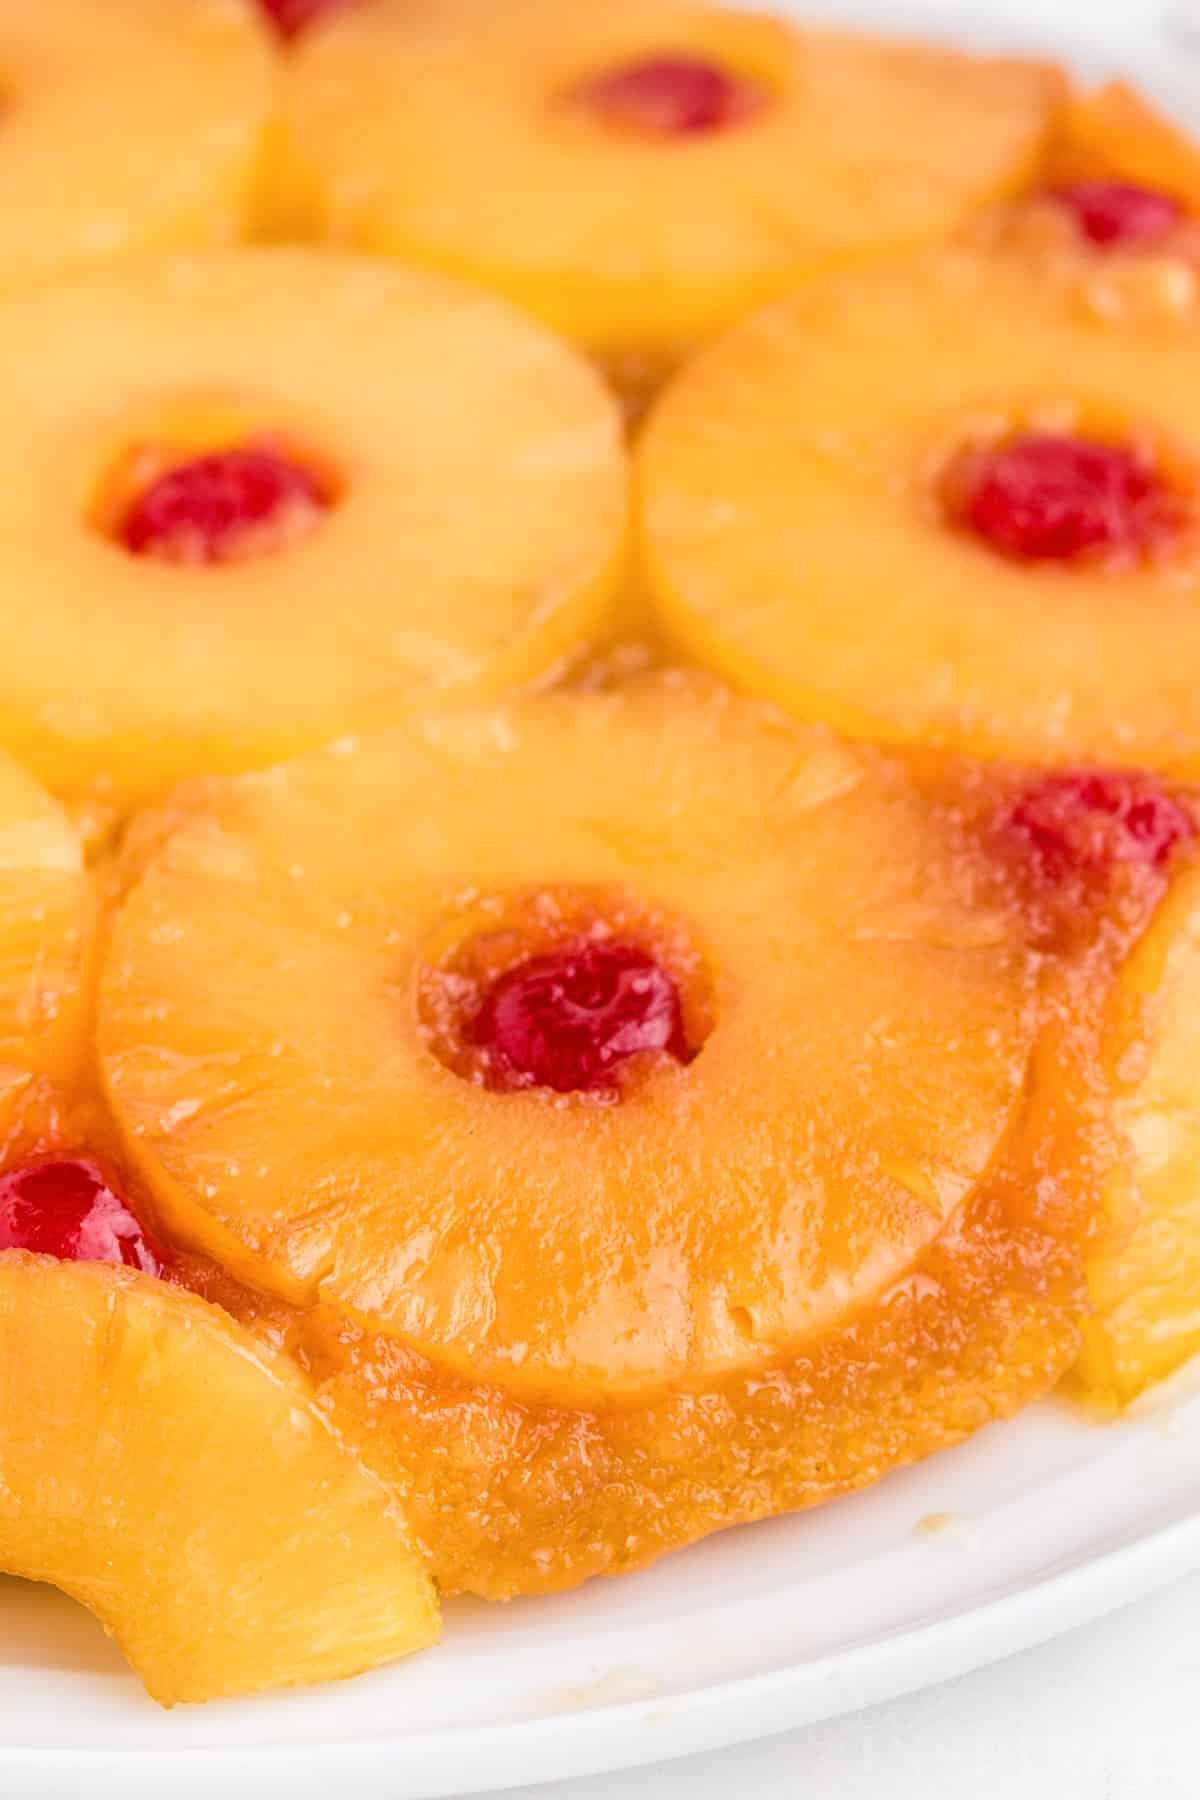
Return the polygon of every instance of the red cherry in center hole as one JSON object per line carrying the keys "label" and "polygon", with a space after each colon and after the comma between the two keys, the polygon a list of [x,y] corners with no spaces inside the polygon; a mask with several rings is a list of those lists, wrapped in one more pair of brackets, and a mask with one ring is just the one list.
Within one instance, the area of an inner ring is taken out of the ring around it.
{"label": "red cherry in center hole", "polygon": [[206,454],[174,465],[155,477],[135,498],[118,524],[117,538],[131,553],[174,563],[200,565],[238,560],[283,546],[312,530],[330,501],[314,472],[275,447],[251,444]]}
{"label": "red cherry in center hole", "polygon": [[1007,816],[1007,825],[1031,848],[1039,873],[1055,882],[1069,875],[1104,876],[1120,864],[1162,869],[1177,845],[1196,835],[1197,825],[1191,814],[1150,776],[1128,771],[1087,770],[1049,775],[1019,796]]}
{"label": "red cherry in center hole", "polygon": [[633,1055],[662,1052],[685,1064],[693,1057],[685,1037],[679,987],[658,961],[638,945],[614,939],[577,942],[518,963],[494,982],[468,1029],[469,1042],[487,1053],[485,1084],[499,1091],[540,1085],[563,1093],[614,1089],[616,1070]]}
{"label": "red cherry in center hole", "polygon": [[259,0],[260,6],[280,36],[286,41],[290,41],[325,14],[334,12],[347,4],[347,0]]}
{"label": "red cherry in center hole", "polygon": [[983,451],[967,453],[962,521],[995,552],[1016,560],[1072,563],[1091,558],[1131,561],[1145,556],[1180,531],[1186,513],[1181,494],[1168,487],[1153,464],[1134,448],[1063,434],[1030,432]]}
{"label": "red cherry in center hole", "polygon": [[101,1261],[123,1264],[154,1276],[164,1275],[170,1258],[154,1242],[96,1164],[83,1158],[41,1161],[0,1175],[0,1250],[26,1250],[68,1261]]}
{"label": "red cherry in center hole", "polygon": [[591,77],[576,85],[572,97],[612,124],[664,137],[697,135],[723,129],[743,121],[761,108],[766,96],[758,84],[698,55],[663,53],[628,62]]}
{"label": "red cherry in center hole", "polygon": [[1161,191],[1123,182],[1107,180],[1087,180],[1049,189],[1052,198],[1069,211],[1080,234],[1094,246],[1109,247],[1131,244],[1149,245],[1167,237],[1183,218],[1183,207],[1173,197]]}

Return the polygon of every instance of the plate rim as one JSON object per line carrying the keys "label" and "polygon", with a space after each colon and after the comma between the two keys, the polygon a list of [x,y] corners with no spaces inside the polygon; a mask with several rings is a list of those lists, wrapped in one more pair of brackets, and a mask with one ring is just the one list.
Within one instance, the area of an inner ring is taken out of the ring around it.
{"label": "plate rim", "polygon": [[314,1786],[324,1788],[334,1767],[341,1779],[387,1773],[396,1800],[439,1800],[566,1778],[584,1778],[745,1743],[878,1704],[978,1669],[1092,1622],[1200,1567],[1200,1506],[1183,1499],[1166,1520],[1146,1527],[1130,1527],[1104,1549],[1083,1550],[1057,1571],[1034,1571],[989,1600],[973,1601],[914,1626],[896,1628],[842,1648],[726,1681],[701,1684],[678,1695],[585,1706],[542,1717],[294,1745],[282,1739],[240,1746],[118,1747],[0,1747],[0,1773],[119,1778],[125,1793],[132,1764],[143,1779],[184,1773],[206,1787],[225,1770],[256,1777],[301,1767]]}

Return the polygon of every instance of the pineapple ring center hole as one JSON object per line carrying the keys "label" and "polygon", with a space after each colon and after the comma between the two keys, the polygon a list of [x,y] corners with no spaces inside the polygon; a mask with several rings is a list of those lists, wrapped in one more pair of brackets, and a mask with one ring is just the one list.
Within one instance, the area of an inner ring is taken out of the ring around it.
{"label": "pineapple ring center hole", "polygon": [[705,962],[682,924],[623,896],[560,888],[527,895],[472,899],[428,950],[418,977],[417,1004],[420,1036],[434,1057],[461,1080],[499,1094],[536,1090],[561,1098],[615,1104],[668,1065],[684,1069],[694,1061],[714,1027],[713,996]]}
{"label": "pineapple ring center hole", "polygon": [[1049,409],[1045,416],[968,432],[942,461],[934,486],[942,520],[1000,558],[1017,563],[1096,568],[1117,572],[1175,557],[1194,534],[1199,516],[1197,472],[1188,458],[1140,430],[1106,421],[1096,425]]}
{"label": "pineapple ring center hole", "polygon": [[90,509],[90,522],[99,532],[132,556],[170,564],[200,567],[251,560],[284,551],[312,534],[343,497],[343,483],[331,464],[288,438],[260,433],[213,445],[188,446],[150,439],[124,451],[106,473]]}

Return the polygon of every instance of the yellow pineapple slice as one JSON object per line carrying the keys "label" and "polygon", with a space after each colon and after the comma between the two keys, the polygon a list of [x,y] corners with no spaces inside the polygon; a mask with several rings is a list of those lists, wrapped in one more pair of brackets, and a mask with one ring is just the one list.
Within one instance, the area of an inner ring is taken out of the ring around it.
{"label": "yellow pineapple slice", "polygon": [[389,1498],[340,1442],[312,1402],[310,1387],[288,1360],[273,1356],[214,1305],[134,1270],[9,1252],[0,1257],[0,1569],[57,1586],[93,1610],[162,1705],[348,1676],[431,1644],[438,1634],[437,1600]]}
{"label": "yellow pineapple slice", "polygon": [[945,233],[977,205],[1025,185],[1040,165],[1062,84],[1041,64],[971,58],[944,50],[796,28],[763,15],[676,0],[572,0],[552,6],[541,0],[377,0],[336,12],[297,40],[286,75],[285,110],[289,143],[276,200],[278,223],[465,276],[499,289],[551,324],[644,383],[695,341],[814,270]]}
{"label": "yellow pineapple slice", "polygon": [[80,263],[138,248],[222,244],[241,237],[252,209],[253,185],[275,89],[270,41],[254,6],[209,0],[0,0],[0,86],[3,92],[3,134],[0,152],[7,202],[0,217],[0,288],[23,283]]}
{"label": "yellow pineapple slice", "polygon": [[[825,1497],[955,1438],[1045,1387],[1075,1356],[1092,1183],[1081,1153],[1080,1048],[1061,1008],[1049,1024],[1025,917],[977,849],[961,803],[933,799],[898,766],[731,696],[698,676],[658,676],[611,693],[547,695],[488,712],[455,712],[310,755],[262,775],[197,784],[133,857],[106,953],[98,1029],[103,1078],[125,1147],[170,1231],[269,1294],[311,1308],[304,1353],[341,1393],[344,1330],[358,1343],[345,1401],[362,1404],[441,1580],[508,1594],[625,1566],[721,1524]],[[812,1391],[803,1432],[762,1396],[774,1378]],[[712,1413],[684,1420],[682,1393],[712,1395]],[[429,1459],[440,1467],[436,1494],[420,1492]]]}
{"label": "yellow pineapple slice", "polygon": [[1110,1014],[1108,1052],[1118,1086],[1118,1121],[1129,1140],[1128,1182],[1116,1188],[1116,1227],[1111,1240],[1092,1262],[1090,1280],[1096,1315],[1085,1327],[1085,1346],[1076,1375],[1088,1392],[1109,1403],[1124,1404],[1200,1350],[1200,1093],[1197,1086],[1200,1047],[1200,870],[1194,861],[1181,871],[1123,972]]}
{"label": "yellow pineapple slice", "polygon": [[1200,311],[1195,284],[1166,282],[1163,307],[1111,317],[1080,287],[1050,279],[1036,257],[946,249],[813,284],[737,328],[686,371],[665,397],[640,448],[640,525],[646,577],[667,632],[695,658],[801,714],[871,738],[1044,763],[1090,762],[1188,768],[1200,763],[1200,730],[1194,698],[1200,673],[1196,604],[1200,578]]}
{"label": "yellow pineapple slice", "polygon": [[0,1158],[33,1147],[43,1136],[54,1133],[56,1120],[69,1105],[82,1072],[86,1035],[86,990],[93,921],[93,903],[79,841],[59,806],[10,758],[0,752]]}
{"label": "yellow pineapple slice", "polygon": [[620,566],[626,497],[619,417],[597,377],[560,343],[492,298],[439,279],[349,257],[304,251],[249,250],[142,259],[0,303],[0,372],[11,426],[0,461],[0,551],[11,621],[0,691],[0,736],[61,793],[128,804],[191,771],[256,765],[450,689],[491,691],[544,672],[600,634]]}

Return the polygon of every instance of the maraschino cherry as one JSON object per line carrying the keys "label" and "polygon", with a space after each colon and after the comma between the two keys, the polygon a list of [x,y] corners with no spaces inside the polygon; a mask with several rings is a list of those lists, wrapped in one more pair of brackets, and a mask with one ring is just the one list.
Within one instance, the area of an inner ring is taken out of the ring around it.
{"label": "maraschino cherry", "polygon": [[117,536],[126,549],[137,555],[180,564],[206,564],[228,562],[259,554],[305,535],[317,523],[328,502],[313,471],[272,446],[248,445],[209,453],[167,468],[140,492],[119,522]]}
{"label": "maraschino cherry", "polygon": [[0,1175],[0,1250],[26,1250],[68,1261],[100,1261],[118,1263],[161,1277],[169,1264],[169,1255],[156,1244],[96,1163],[84,1158],[56,1158],[42,1160]]}
{"label": "maraschino cherry", "polygon": [[573,89],[573,98],[610,123],[661,137],[693,136],[721,130],[745,120],[762,106],[764,95],[759,85],[702,56],[677,53],[652,55],[620,65],[585,80]]}
{"label": "maraschino cherry", "polygon": [[664,1053],[683,1063],[690,1061],[678,986],[655,958],[636,944],[615,940],[581,941],[520,962],[495,981],[468,1029],[469,1041],[486,1053],[485,1084],[500,1090],[539,1086],[560,1092],[613,1091],[618,1069],[633,1056],[650,1052]]}
{"label": "maraschino cherry", "polygon": [[1073,563],[1088,559],[1134,561],[1146,556],[1178,531],[1184,514],[1180,496],[1165,484],[1156,468],[1136,449],[1065,434],[1030,432],[971,455],[961,521],[995,552],[1015,560]]}
{"label": "maraschino cherry", "polygon": [[1069,211],[1081,236],[1094,245],[1105,248],[1132,245],[1152,245],[1167,238],[1183,218],[1183,209],[1177,200],[1161,191],[1115,180],[1087,180],[1059,186],[1050,190],[1051,196]]}
{"label": "maraschino cherry", "polygon": [[1028,845],[1039,873],[1055,883],[1068,876],[1105,877],[1121,864],[1161,870],[1177,846],[1196,834],[1196,823],[1191,814],[1150,776],[1131,771],[1087,770],[1050,774],[1025,791],[1015,802],[1006,818],[1010,829]]}

